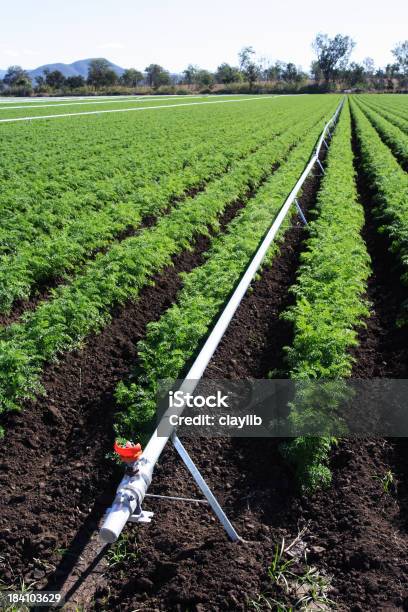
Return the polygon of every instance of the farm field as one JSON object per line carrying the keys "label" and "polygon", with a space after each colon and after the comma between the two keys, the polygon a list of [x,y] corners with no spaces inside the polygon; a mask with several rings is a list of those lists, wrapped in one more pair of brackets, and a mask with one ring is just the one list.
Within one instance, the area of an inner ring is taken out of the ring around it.
{"label": "farm field", "polygon": [[[408,335],[405,311],[408,295],[408,98],[393,94],[331,95],[245,96],[9,102],[0,105],[0,124],[0,419],[1,443],[0,587],[62,590],[71,605],[88,610],[408,610],[408,446],[405,439],[300,437],[289,440],[249,438],[187,439],[186,447],[245,542],[232,544],[206,505],[147,499],[144,505],[156,513],[150,526],[128,525],[117,543],[104,550],[96,535],[105,509],[111,504],[123,471],[110,457],[115,436],[146,440],[152,431],[159,380],[183,377],[312,155],[324,127],[344,99],[339,118],[319,156],[324,172],[315,164],[298,197],[309,223],[303,226],[293,205],[267,254],[262,269],[242,301],[203,377],[211,379],[408,379]],[[149,492],[157,495],[198,496],[193,481],[170,444],[162,454]],[[293,408],[293,420],[300,424],[304,416]],[[52,114],[98,113],[54,118]],[[117,112],[126,107],[144,112]]]}
{"label": "farm field", "polygon": [[227,103],[250,100],[254,98],[264,100],[275,96],[244,96],[234,95],[220,96],[166,96],[123,98],[96,100],[65,101],[33,103],[0,105],[0,122],[6,122],[11,119],[21,119],[62,114],[94,112],[102,114],[108,112],[129,112],[130,109],[159,107],[186,104],[190,105]]}

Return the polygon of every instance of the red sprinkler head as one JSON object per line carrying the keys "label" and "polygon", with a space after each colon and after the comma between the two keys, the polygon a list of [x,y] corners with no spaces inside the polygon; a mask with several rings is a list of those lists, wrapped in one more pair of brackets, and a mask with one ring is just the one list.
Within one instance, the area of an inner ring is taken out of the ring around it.
{"label": "red sprinkler head", "polygon": [[123,462],[128,463],[133,463],[139,459],[142,454],[142,448],[140,443],[135,444],[132,442],[128,441],[124,444],[119,444],[115,440],[114,446],[114,450]]}

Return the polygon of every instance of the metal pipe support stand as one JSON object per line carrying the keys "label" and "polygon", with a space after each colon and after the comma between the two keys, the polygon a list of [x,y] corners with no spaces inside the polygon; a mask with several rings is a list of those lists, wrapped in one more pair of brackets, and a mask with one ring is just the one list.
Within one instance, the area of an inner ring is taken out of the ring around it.
{"label": "metal pipe support stand", "polygon": [[295,198],[295,203],[298,214],[302,221],[304,225],[308,225],[307,221],[303,212],[301,208],[297,198]]}
{"label": "metal pipe support stand", "polygon": [[[176,450],[201,491],[226,532],[230,540],[236,542],[242,540],[231,523],[214,495],[201,474],[199,470],[177,436],[174,432],[171,436],[171,440]],[[137,523],[150,523],[154,513],[145,511],[139,506],[131,516],[128,522]],[[179,498],[180,501],[196,501],[203,504],[203,500],[185,499]],[[170,497],[168,499],[176,500],[178,498]],[[164,499],[168,496],[157,496]]]}

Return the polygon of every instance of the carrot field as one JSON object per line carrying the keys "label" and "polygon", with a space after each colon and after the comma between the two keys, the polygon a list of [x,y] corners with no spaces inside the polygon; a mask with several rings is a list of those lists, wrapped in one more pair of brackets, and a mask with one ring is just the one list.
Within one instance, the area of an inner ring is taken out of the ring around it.
{"label": "carrot field", "polygon": [[[1,441],[0,590],[21,588],[63,591],[71,610],[351,610],[408,610],[408,446],[405,438],[302,436],[279,438],[188,439],[184,443],[244,541],[231,543],[206,505],[146,498],[146,507],[156,513],[151,524],[126,526],[118,542],[104,548],[96,535],[124,471],[111,457],[115,438],[146,442],[154,429],[159,381],[184,378],[313,154],[324,127],[340,108],[313,168],[297,197],[308,223],[304,225],[293,204],[204,373],[204,379],[330,381],[408,378],[408,97],[395,94],[319,94],[313,95],[177,96],[63,100],[0,101],[0,425]],[[153,495],[197,497],[193,481],[173,449],[168,445],[160,458],[150,490]],[[301,429],[311,414],[293,406],[290,419]]]}

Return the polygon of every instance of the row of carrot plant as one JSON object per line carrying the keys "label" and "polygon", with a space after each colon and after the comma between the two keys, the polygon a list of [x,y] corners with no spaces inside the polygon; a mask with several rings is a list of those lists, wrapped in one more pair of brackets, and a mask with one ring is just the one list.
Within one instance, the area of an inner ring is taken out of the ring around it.
{"label": "row of carrot plant", "polygon": [[[295,304],[286,312],[285,317],[292,322],[294,331],[293,342],[287,349],[289,376],[296,380],[330,380],[350,377],[353,362],[349,350],[357,341],[357,328],[369,314],[369,305],[364,296],[370,271],[370,259],[361,233],[364,223],[364,211],[358,198],[353,161],[350,114],[349,107],[345,105],[331,143],[324,175],[317,199],[315,218],[308,225],[309,234],[295,285],[292,289],[295,296]],[[295,465],[299,482],[305,490],[329,484],[331,477],[328,461],[331,447],[336,439],[330,435],[325,436],[301,435],[285,447],[285,453]],[[295,430],[313,433],[314,420],[321,418],[312,386],[310,392],[296,398],[292,407],[291,420]],[[327,425],[330,430],[331,418],[330,409],[336,409],[336,403],[327,402]]]}
{"label": "row of carrot plant", "polygon": [[352,114],[355,124],[356,136],[360,152],[362,167],[372,193],[374,206],[373,211],[381,226],[381,231],[385,232],[390,240],[392,250],[399,260],[403,271],[403,281],[408,283],[408,249],[407,245],[408,227],[408,175],[401,167],[389,148],[382,140],[368,119],[353,100],[351,106]]}
{"label": "row of carrot plant", "polygon": [[[370,271],[370,260],[361,232],[364,222],[364,211],[359,201],[354,178],[351,123],[349,107],[345,107],[330,148],[326,172],[318,198],[316,213],[318,218],[309,224],[310,235],[294,289],[296,302],[285,315],[294,325],[294,342],[287,350],[291,378],[299,380],[337,381],[351,376],[353,363],[349,348],[357,343],[358,328],[370,314],[370,305],[364,296]],[[350,105],[363,180],[367,180],[373,200],[373,211],[380,224],[380,230],[387,234],[393,250],[401,264],[403,282],[408,283],[407,261],[408,211],[408,176],[405,170],[408,159],[407,121],[403,119],[404,100],[395,100],[397,109],[394,114],[394,98],[369,96],[352,96]],[[329,465],[330,449],[337,439],[331,435],[313,436],[314,427],[330,430],[334,422],[333,418],[346,387],[327,385],[328,393],[314,392],[315,387],[306,385],[299,392],[292,406],[291,420],[295,431],[310,432],[295,439],[285,447],[285,454],[295,464],[299,482],[305,490],[330,484],[331,474]]]}
{"label": "row of carrot plant", "polygon": [[370,103],[374,103],[379,106],[394,114],[402,117],[406,119],[407,115],[408,100],[406,96],[386,95],[362,95],[358,97],[365,101],[370,101]]}
{"label": "row of carrot plant", "polygon": [[395,112],[392,108],[384,107],[369,98],[363,97],[362,98],[358,98],[358,100],[368,107],[376,112],[392,124],[397,127],[405,133],[408,133],[408,118],[403,118]]}
{"label": "row of carrot plant", "polygon": [[359,94],[358,97],[362,100],[371,102],[381,106],[386,109],[392,109],[398,112],[402,112],[406,111],[408,101],[405,95],[396,95],[392,94],[388,95],[378,94]]}
{"label": "row of carrot plant", "polygon": [[408,135],[390,121],[382,116],[377,112],[366,105],[360,103],[358,99],[355,99],[355,102],[364,113],[383,140],[390,148],[404,169],[408,170]]}

